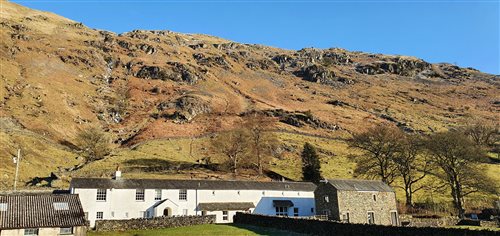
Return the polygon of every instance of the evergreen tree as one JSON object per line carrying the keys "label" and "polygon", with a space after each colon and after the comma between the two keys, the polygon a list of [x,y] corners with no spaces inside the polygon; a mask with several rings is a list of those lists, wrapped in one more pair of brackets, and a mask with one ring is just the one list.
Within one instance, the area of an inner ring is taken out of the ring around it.
{"label": "evergreen tree", "polygon": [[302,164],[303,180],[306,181],[310,181],[316,183],[317,183],[322,179],[320,171],[320,164],[319,157],[314,146],[309,143],[305,143],[303,149],[301,156],[302,158]]}

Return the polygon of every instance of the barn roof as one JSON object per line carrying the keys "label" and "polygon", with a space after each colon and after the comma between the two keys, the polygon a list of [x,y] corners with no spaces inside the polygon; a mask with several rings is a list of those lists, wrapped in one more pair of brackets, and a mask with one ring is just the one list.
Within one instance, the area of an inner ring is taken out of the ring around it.
{"label": "barn roof", "polygon": [[394,192],[394,191],[390,186],[385,183],[381,181],[375,180],[369,180],[349,179],[328,179],[327,182],[331,185],[338,190],[349,191],[366,191],[389,192]]}
{"label": "barn roof", "polygon": [[86,225],[86,220],[78,195],[70,194],[25,194],[8,194],[0,195],[0,229],[40,228],[49,227],[63,227],[82,226]]}
{"label": "barn roof", "polygon": [[308,182],[270,182],[248,181],[215,180],[180,180],[158,179],[116,179],[94,178],[73,178],[70,184],[72,188],[102,188],[109,189],[113,188],[118,189],[191,189],[214,190],[270,190],[293,191],[314,191],[316,187],[315,184]]}

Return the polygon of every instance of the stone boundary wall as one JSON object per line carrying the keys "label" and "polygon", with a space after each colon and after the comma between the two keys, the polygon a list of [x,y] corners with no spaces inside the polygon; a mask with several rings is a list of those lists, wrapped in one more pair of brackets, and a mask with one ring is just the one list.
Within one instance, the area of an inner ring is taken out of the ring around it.
{"label": "stone boundary wall", "polygon": [[214,224],[216,219],[215,215],[209,215],[205,216],[182,216],[166,217],[144,218],[121,220],[97,220],[95,223],[95,231],[114,231],[137,230],[143,230],[165,228],[170,228],[186,226],[190,226],[204,224]]}
{"label": "stone boundary wall", "polygon": [[452,217],[452,216],[437,218],[421,218],[413,217],[410,215],[400,215],[400,221],[403,226],[418,227],[440,227],[455,226],[461,220],[457,217]]}
{"label": "stone boundary wall", "polygon": [[243,224],[280,229],[285,230],[312,235],[325,235],[348,236],[386,236],[390,235],[407,236],[419,236],[423,235],[430,236],[486,236],[490,235],[495,236],[500,236],[500,231],[478,230],[473,230],[449,228],[423,227],[403,227],[361,224],[347,224],[330,221],[281,217],[258,215],[237,212],[234,218],[234,223]]}

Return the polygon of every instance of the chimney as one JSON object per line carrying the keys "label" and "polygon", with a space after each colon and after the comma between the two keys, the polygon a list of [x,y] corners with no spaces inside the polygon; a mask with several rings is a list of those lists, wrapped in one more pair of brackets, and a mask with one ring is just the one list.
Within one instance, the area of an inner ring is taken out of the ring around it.
{"label": "chimney", "polygon": [[121,175],[122,177],[120,167],[118,164],[113,178],[114,179],[116,180],[121,179]]}

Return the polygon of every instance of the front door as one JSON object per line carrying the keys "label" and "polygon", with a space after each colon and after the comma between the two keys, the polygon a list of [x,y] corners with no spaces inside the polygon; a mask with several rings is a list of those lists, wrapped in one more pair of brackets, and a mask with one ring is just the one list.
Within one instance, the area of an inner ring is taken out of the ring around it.
{"label": "front door", "polygon": [[391,212],[391,224],[394,226],[398,226],[398,221],[397,212]]}

